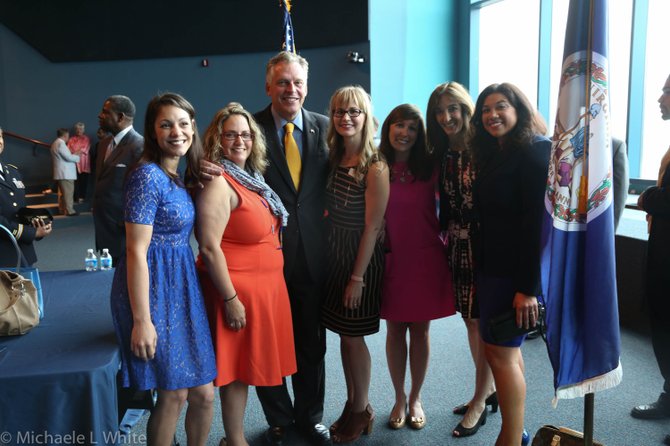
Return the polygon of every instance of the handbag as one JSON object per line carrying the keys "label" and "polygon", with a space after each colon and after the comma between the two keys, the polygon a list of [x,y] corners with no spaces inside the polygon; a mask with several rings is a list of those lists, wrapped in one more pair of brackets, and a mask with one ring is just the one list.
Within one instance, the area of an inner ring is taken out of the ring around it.
{"label": "handbag", "polygon": [[0,336],[9,336],[25,334],[31,329],[39,324],[39,313],[37,291],[32,281],[23,277],[19,272],[22,255],[17,242],[9,230],[1,224],[0,229],[8,233],[17,253],[17,272],[5,270],[0,270]]}
{"label": "handbag", "polygon": [[[545,425],[539,429],[535,435],[531,446],[583,446],[584,442],[583,433],[564,427],[557,427],[550,425]],[[593,441],[593,446],[604,446],[603,444],[595,441]]]}
{"label": "handbag", "polygon": [[516,321],[516,309],[513,308],[499,315],[489,319],[488,324],[489,335],[494,342],[499,343],[503,343],[508,341],[515,337],[528,333],[537,329],[544,334],[544,321],[545,307],[540,303],[538,303],[538,312],[539,316],[535,326],[529,326],[529,328],[522,327],[518,327]]}

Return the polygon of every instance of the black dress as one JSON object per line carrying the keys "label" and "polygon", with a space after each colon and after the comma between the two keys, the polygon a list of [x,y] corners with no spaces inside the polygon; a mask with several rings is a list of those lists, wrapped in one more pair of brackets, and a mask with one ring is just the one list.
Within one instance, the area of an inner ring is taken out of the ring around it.
{"label": "black dress", "polygon": [[357,309],[346,309],[343,304],[344,291],[349,283],[365,224],[365,193],[366,187],[365,178],[357,182],[353,175],[355,168],[338,166],[327,192],[327,207],[329,227],[328,234],[328,244],[329,264],[322,315],[322,323],[328,329],[339,334],[349,336],[365,336],[379,331],[380,307],[384,262],[384,253],[382,240],[377,240],[374,251],[364,275],[365,286],[363,288],[361,303]]}

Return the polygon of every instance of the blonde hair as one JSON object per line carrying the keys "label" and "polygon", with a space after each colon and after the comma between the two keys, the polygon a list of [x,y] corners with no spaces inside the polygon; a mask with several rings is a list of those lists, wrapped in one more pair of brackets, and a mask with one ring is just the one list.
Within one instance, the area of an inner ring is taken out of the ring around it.
{"label": "blonde hair", "polygon": [[252,136],[252,143],[250,154],[245,163],[245,169],[264,173],[268,165],[266,150],[265,138],[263,133],[255,121],[252,115],[237,102],[231,102],[216,113],[205,132],[204,139],[204,146],[205,158],[211,161],[218,162],[224,157],[223,148],[221,142],[224,124],[231,116],[236,115],[241,116],[247,120]]}
{"label": "blonde hair", "polygon": [[375,135],[372,106],[369,94],[362,87],[355,85],[342,87],[335,91],[330,100],[329,111],[330,121],[327,136],[327,140],[330,150],[330,157],[331,173],[335,170],[342,160],[345,150],[343,137],[336,132],[333,122],[333,115],[335,110],[351,103],[355,103],[361,110],[364,114],[365,120],[363,125],[359,160],[358,164],[355,168],[357,174],[355,178],[362,178],[367,171],[370,165],[380,160],[380,155],[374,143],[374,135]]}

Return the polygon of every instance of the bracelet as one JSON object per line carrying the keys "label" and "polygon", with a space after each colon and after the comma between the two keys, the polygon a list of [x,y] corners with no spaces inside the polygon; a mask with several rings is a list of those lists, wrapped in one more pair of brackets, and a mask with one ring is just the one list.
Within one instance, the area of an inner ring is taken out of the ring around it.
{"label": "bracelet", "polygon": [[231,297],[223,300],[225,304],[226,303],[229,302],[235,299],[236,297],[237,299],[238,294],[236,293],[235,292],[234,296]]}
{"label": "bracelet", "polygon": [[359,282],[364,282],[363,277],[352,274],[350,278],[352,281]]}

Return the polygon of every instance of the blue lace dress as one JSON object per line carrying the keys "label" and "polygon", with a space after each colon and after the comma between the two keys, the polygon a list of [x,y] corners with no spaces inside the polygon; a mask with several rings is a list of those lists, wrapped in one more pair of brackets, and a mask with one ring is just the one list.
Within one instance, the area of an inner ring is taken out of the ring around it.
{"label": "blue lace dress", "polygon": [[186,189],[176,184],[156,164],[142,164],[129,175],[126,188],[125,218],[127,222],[154,226],[147,256],[149,275],[149,294],[151,317],[157,332],[157,347],[154,359],[145,362],[131,354],[130,343],[133,323],[126,279],[126,260],[124,255],[116,268],[111,293],[111,307],[115,328],[122,352],[122,385],[140,390],[155,389],[171,390],[194,387],[211,382],[216,375],[216,367],[210,332],[202,295],[195,267],[195,261],[189,242],[195,216],[194,205]]}

